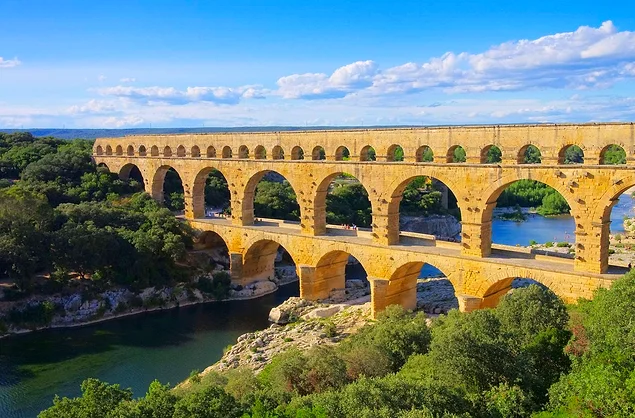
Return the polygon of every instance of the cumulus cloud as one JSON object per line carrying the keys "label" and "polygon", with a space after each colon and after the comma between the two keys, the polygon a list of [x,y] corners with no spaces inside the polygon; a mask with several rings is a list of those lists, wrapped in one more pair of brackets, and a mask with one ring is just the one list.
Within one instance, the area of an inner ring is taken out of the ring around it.
{"label": "cumulus cloud", "polygon": [[132,83],[136,81],[136,78],[129,77],[127,78],[121,78],[120,81],[122,83]]}
{"label": "cumulus cloud", "polygon": [[21,64],[21,60],[20,62],[17,58],[11,59],[4,59],[4,58],[0,56],[0,68],[10,68],[15,67]]}
{"label": "cumulus cloud", "polygon": [[157,86],[145,87],[122,86],[120,85],[111,87],[97,89],[98,93],[104,96],[111,96],[123,98],[128,98],[136,101],[148,103],[159,103],[182,104],[197,102],[209,102],[219,104],[236,104],[243,98],[259,98],[263,97],[263,91],[257,86],[244,86],[236,88],[224,87],[189,87],[183,91],[172,87],[161,87]]}

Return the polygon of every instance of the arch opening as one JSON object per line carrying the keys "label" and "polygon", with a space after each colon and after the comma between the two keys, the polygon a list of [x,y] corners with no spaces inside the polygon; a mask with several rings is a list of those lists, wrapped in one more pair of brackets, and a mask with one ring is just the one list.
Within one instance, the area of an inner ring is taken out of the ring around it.
{"label": "arch opening", "polygon": [[277,172],[266,170],[255,174],[248,182],[245,190],[245,194],[243,198],[243,218],[247,219],[251,216],[260,223],[266,223],[267,221],[262,219],[274,219],[286,221],[297,222],[300,220],[300,208],[294,188],[286,178]]}
{"label": "arch opening", "polygon": [[394,190],[389,206],[388,213],[399,218],[394,220],[398,227],[397,233],[405,232],[429,235],[438,240],[455,242],[460,241],[461,227],[461,214],[456,196],[446,184],[436,178],[425,176],[417,176],[406,179]]}
{"label": "arch opening", "polygon": [[111,155],[113,154],[112,147],[109,145],[106,146],[105,154],[107,155]]}
{"label": "arch opening", "polygon": [[209,275],[219,271],[230,271],[230,261],[229,250],[226,242],[218,233],[211,231],[203,231],[194,241],[193,251],[190,252],[190,259],[198,267]]}
{"label": "arch opening", "polygon": [[466,162],[466,153],[463,147],[459,145],[454,145],[448,149],[446,157],[446,163],[462,163]]}
{"label": "arch opening", "polygon": [[304,152],[302,148],[298,146],[296,146],[292,148],[291,155],[291,159],[294,160],[304,160]]}
{"label": "arch opening", "polygon": [[388,149],[386,160],[390,162],[399,162],[404,161],[404,152],[403,148],[399,145],[395,144],[392,144]]}
{"label": "arch opening", "polygon": [[345,293],[356,295],[370,293],[370,288],[366,271],[362,264],[353,256],[347,252],[338,250],[334,250],[327,253],[322,256],[316,265],[314,278],[310,287],[310,299],[325,299],[330,298],[338,300],[345,299]]}
{"label": "arch opening", "polygon": [[191,157],[195,158],[199,158],[201,155],[200,149],[198,146],[194,145],[191,149],[191,154],[190,152]]}
{"label": "arch opening", "polygon": [[277,242],[267,239],[263,239],[252,244],[243,256],[242,273],[241,283],[245,285],[251,283],[259,281],[271,281],[277,284],[295,283],[292,290],[294,295],[299,295],[298,277],[296,267],[296,263],[291,253],[285,248]]}
{"label": "arch opening", "polygon": [[603,148],[600,154],[600,164],[607,165],[619,165],[626,164],[626,153],[623,147],[614,143]]}
{"label": "arch opening", "polygon": [[559,152],[558,157],[558,164],[584,164],[584,153],[582,149],[578,146],[574,144],[563,147]]}
{"label": "arch opening", "polygon": [[156,146],[152,146],[151,149],[151,156],[159,156],[159,148]]}
{"label": "arch opening", "polygon": [[600,244],[599,252],[600,258],[600,265],[602,270],[607,270],[610,264],[614,268],[616,266],[628,270],[635,266],[635,183],[625,184],[609,199],[608,203],[598,215],[601,227],[599,232]]}
{"label": "arch opening", "polygon": [[372,146],[368,145],[364,147],[363,147],[360,152],[360,161],[376,161],[376,152],[375,150]]}
{"label": "arch opening", "polygon": [[325,151],[323,147],[318,145],[313,149],[312,154],[312,160],[324,160],[326,159],[326,155]]}
{"label": "arch opening", "polygon": [[483,222],[491,225],[491,241],[498,244],[517,247],[526,247],[532,253],[557,253],[566,258],[573,258],[575,251],[575,236],[576,224],[570,213],[570,205],[560,192],[548,184],[534,180],[523,179],[507,183],[497,189],[487,201],[487,208],[483,213]]}
{"label": "arch opening", "polygon": [[186,150],[184,146],[182,145],[180,145],[177,149],[177,157],[185,157],[186,155]]}
{"label": "arch opening", "polygon": [[244,159],[249,158],[249,150],[246,145],[242,145],[239,149],[239,158]]}
{"label": "arch opening", "polygon": [[454,286],[443,272],[432,264],[421,262],[409,262],[397,268],[390,278],[386,294],[386,306],[398,304],[409,310],[419,309],[431,314],[442,314],[459,307]]}
{"label": "arch opening", "polygon": [[184,191],[182,179],[176,170],[169,166],[161,166],[156,173],[153,182],[153,197],[161,202],[170,210],[174,212],[181,212],[185,209],[184,200]]}
{"label": "arch opening", "polygon": [[416,157],[415,157],[417,162],[433,162],[434,160],[434,155],[432,150],[429,146],[425,145],[420,147],[419,147],[416,152]]}
{"label": "arch opening", "polygon": [[134,148],[132,145],[129,145],[127,148],[126,152],[127,156],[134,156],[135,153]]}
{"label": "arch opening", "polygon": [[495,308],[499,303],[501,299],[519,289],[526,288],[532,286],[537,286],[543,289],[550,290],[547,286],[538,281],[528,277],[508,277],[492,284],[486,291],[483,296],[480,304],[480,308]]}
{"label": "arch opening", "polygon": [[541,151],[535,146],[530,144],[522,147],[519,152],[517,159],[518,164],[541,164]]}
{"label": "arch opening", "polygon": [[96,154],[100,156],[103,155],[104,152],[102,146],[100,145],[99,144],[96,148]]}
{"label": "arch opening", "polygon": [[192,189],[192,194],[193,214],[194,218],[227,218],[231,216],[231,195],[227,180],[223,174],[218,170],[212,167],[208,167],[201,170],[197,175],[194,181]]}
{"label": "arch opening", "polygon": [[117,145],[116,150],[116,155],[120,156],[123,155],[123,149],[121,145]]}
{"label": "arch opening", "polygon": [[336,149],[335,156],[335,160],[338,161],[346,161],[350,160],[350,152],[348,148],[344,146],[340,146]]}
{"label": "arch opening", "polygon": [[170,147],[169,146],[165,146],[167,147],[164,147],[163,154],[164,157],[171,157],[172,155],[172,151]]}
{"label": "arch opening", "polygon": [[139,155],[142,156],[147,156],[147,151],[145,146],[143,145],[142,144],[139,148]]}
{"label": "arch opening", "polygon": [[216,150],[214,146],[209,146],[207,149],[206,153],[206,157],[209,158],[216,158]]}
{"label": "arch opening", "polygon": [[367,190],[358,179],[347,173],[340,172],[332,174],[323,179],[317,189],[314,204],[316,209],[314,213],[316,228],[322,228],[326,233],[326,223],[331,224],[332,228],[329,232],[335,234],[355,235],[358,227],[369,228],[372,224],[372,210]]}
{"label": "arch opening", "polygon": [[484,164],[494,164],[502,162],[502,153],[499,147],[495,145],[489,145],[482,149],[480,158],[480,162]]}
{"label": "arch opening", "polygon": [[266,150],[264,146],[260,145],[256,147],[254,151],[254,158],[257,159],[266,159]]}
{"label": "arch opening", "polygon": [[276,160],[279,160],[284,159],[285,156],[283,148],[280,146],[274,146],[273,150],[272,151],[272,158]]}
{"label": "arch opening", "polygon": [[[129,163],[124,165],[120,170],[119,174],[119,178],[123,180],[129,180],[131,181],[131,186],[142,190],[144,186],[144,179],[142,174],[138,166],[134,164]],[[132,183],[132,182],[136,182],[136,184]]]}
{"label": "arch opening", "polygon": [[232,151],[231,147],[227,146],[225,146],[222,150],[222,158],[232,158]]}

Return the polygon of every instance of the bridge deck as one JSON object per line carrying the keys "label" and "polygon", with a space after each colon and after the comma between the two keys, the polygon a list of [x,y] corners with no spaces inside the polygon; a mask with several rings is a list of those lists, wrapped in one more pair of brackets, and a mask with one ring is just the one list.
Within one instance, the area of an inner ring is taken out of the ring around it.
{"label": "bridge deck", "polygon": [[236,228],[282,235],[298,236],[320,240],[383,248],[389,248],[396,251],[405,251],[451,258],[472,260],[507,266],[519,267],[556,273],[564,273],[587,277],[593,277],[608,280],[614,280],[620,277],[628,271],[627,267],[611,265],[607,273],[602,274],[574,271],[574,261],[572,256],[550,252],[546,252],[542,254],[527,248],[494,244],[492,254],[484,258],[469,256],[461,253],[461,243],[450,242],[437,240],[431,235],[408,232],[401,232],[401,243],[387,246],[373,242],[371,229],[360,228],[356,230],[348,229],[335,225],[328,225],[326,235],[316,236],[302,235],[299,223],[272,219],[259,219],[251,226],[241,226],[233,225],[229,219],[221,218],[198,218],[191,221],[197,223],[208,223],[229,228]]}

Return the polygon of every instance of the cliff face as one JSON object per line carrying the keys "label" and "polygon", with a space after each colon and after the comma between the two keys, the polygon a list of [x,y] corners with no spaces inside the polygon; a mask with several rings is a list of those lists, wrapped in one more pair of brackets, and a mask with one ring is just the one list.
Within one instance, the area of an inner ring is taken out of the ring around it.
{"label": "cliff face", "polygon": [[455,237],[461,232],[461,225],[456,218],[450,215],[433,215],[428,217],[410,216],[401,216],[400,221],[400,229],[404,231],[422,233],[433,235],[441,239],[446,239]]}

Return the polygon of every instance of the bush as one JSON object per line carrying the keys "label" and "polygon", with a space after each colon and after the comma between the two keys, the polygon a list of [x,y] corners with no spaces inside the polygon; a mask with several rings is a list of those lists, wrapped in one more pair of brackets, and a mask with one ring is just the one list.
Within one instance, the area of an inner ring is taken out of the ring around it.
{"label": "bush", "polygon": [[190,382],[196,384],[201,382],[200,370],[196,369],[195,369],[190,372],[189,379]]}
{"label": "bush", "polygon": [[553,242],[549,241],[545,243],[545,247],[548,248],[550,248],[554,246]]}

